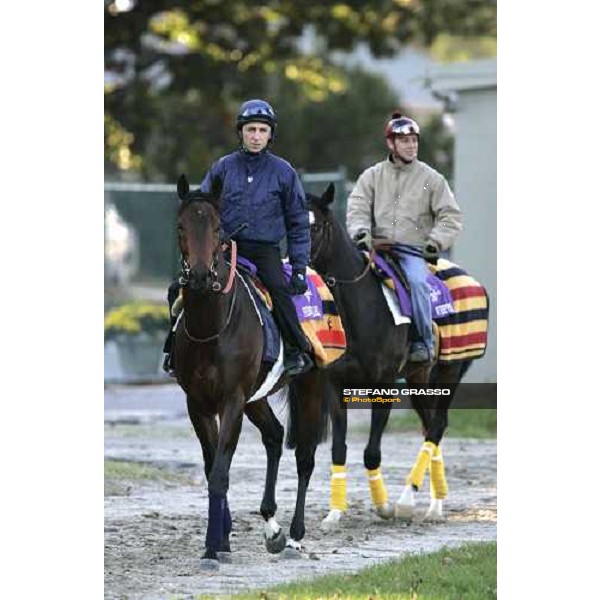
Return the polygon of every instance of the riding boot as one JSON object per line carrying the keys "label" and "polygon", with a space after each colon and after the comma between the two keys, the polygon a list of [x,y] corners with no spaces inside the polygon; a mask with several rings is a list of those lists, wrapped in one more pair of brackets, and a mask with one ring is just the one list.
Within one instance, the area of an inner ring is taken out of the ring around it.
{"label": "riding boot", "polygon": [[163,348],[163,362],[162,367],[163,371],[169,375],[169,376],[174,377],[175,375],[174,367],[172,361],[172,350],[174,337],[173,326],[173,322],[164,343]]}
{"label": "riding boot", "polygon": [[284,343],[284,374],[291,376],[295,376],[309,371],[314,367],[314,363],[309,354],[306,352],[297,348]]}

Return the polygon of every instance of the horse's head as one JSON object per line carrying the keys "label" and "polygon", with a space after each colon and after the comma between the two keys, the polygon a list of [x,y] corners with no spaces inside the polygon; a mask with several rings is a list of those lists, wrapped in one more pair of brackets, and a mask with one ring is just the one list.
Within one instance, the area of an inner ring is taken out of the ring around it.
{"label": "horse's head", "polygon": [[333,183],[330,183],[322,195],[318,196],[311,193],[306,193],[309,209],[311,244],[311,252],[310,263],[319,271],[319,264],[323,265],[328,256],[333,225],[334,221],[334,217],[330,207],[334,199],[335,189]]}
{"label": "horse's head", "polygon": [[177,228],[183,265],[182,285],[187,285],[193,290],[202,292],[213,291],[217,292],[221,290],[222,285],[219,280],[223,278],[223,274],[226,270],[220,246],[220,199],[222,183],[219,179],[215,179],[210,192],[190,191],[188,180],[185,175],[180,175],[177,186],[178,195],[180,200],[177,221]]}

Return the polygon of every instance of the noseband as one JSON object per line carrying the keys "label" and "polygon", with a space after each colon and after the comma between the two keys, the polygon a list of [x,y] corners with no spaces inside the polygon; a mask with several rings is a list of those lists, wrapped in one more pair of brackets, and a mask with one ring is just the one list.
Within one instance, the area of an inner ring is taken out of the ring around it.
{"label": "noseband", "polygon": [[[227,283],[223,289],[220,281],[218,281],[218,270],[219,248],[215,249],[212,262],[208,269],[207,284],[207,289],[211,292],[226,295],[233,289],[233,294],[225,324],[217,333],[206,338],[197,338],[191,335],[188,330],[186,325],[185,312],[182,317],[184,334],[192,341],[198,343],[203,343],[217,339],[229,325],[233,312],[236,300],[237,292],[237,286],[234,286],[234,278],[236,273],[237,255],[237,245],[235,241],[231,239],[231,257],[230,268]],[[191,267],[186,259],[182,256],[181,260],[182,274],[179,278],[179,282],[182,287],[189,286],[190,279]],[[228,244],[222,244],[220,250],[224,251]]]}

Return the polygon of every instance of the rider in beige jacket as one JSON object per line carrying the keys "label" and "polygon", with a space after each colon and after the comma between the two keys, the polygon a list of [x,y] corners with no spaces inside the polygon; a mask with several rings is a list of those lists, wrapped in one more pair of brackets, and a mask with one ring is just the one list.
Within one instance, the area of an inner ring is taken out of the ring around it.
{"label": "rider in beige jacket", "polygon": [[416,122],[395,112],[385,128],[386,142],[391,152],[387,159],[365,170],[359,178],[348,199],[347,216],[347,229],[360,247],[370,248],[372,237],[387,238],[412,247],[413,253],[400,254],[400,262],[410,283],[415,326],[422,340],[416,341],[411,348],[411,360],[418,362],[430,360],[433,356],[434,343],[431,327],[431,306],[426,278],[428,271],[425,260],[436,261],[440,251],[446,250],[451,246],[461,229],[461,211],[445,178],[433,168],[417,159],[420,130]]}

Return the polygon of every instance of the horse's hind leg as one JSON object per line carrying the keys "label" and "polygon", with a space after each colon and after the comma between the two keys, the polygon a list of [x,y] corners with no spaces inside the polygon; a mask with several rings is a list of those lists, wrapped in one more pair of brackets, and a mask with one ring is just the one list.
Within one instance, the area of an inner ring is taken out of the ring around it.
{"label": "horse's hind leg", "polygon": [[275,416],[266,400],[262,399],[245,405],[245,413],[253,424],[259,429],[267,455],[267,469],[264,493],[260,508],[261,515],[265,521],[265,540],[267,552],[278,553],[285,547],[286,537],[281,527],[277,522],[275,518],[277,507],[275,495],[279,464],[282,451],[284,429]]}
{"label": "horse's hind leg", "polygon": [[391,408],[383,405],[381,408],[371,408],[371,425],[368,443],[364,452],[364,463],[367,473],[372,501],[378,515],[384,519],[389,519],[393,516],[394,512],[388,501],[388,494],[385,485],[381,465],[381,442],[383,433],[389,419]]}
{"label": "horse's hind leg", "polygon": [[305,505],[307,489],[314,469],[316,447],[324,433],[322,412],[323,396],[325,392],[324,375],[317,370],[296,378],[289,386],[289,396],[291,423],[289,428],[292,434],[288,439],[288,447],[294,440],[298,480],[297,496],[295,510],[290,529],[290,538],[286,545],[285,558],[291,558],[300,557],[301,541],[305,535]]}
{"label": "horse's hind leg", "polygon": [[333,389],[329,388],[327,393],[332,394],[332,400],[329,405],[332,425],[332,457],[331,474],[329,512],[322,522],[320,527],[324,531],[330,531],[336,529],[342,516],[347,510],[348,506],[347,499],[346,461],[347,449],[346,443],[347,425],[347,411],[341,408],[338,400],[333,397]]}
{"label": "horse's hind leg", "polygon": [[[451,395],[440,397],[433,413],[432,418],[426,433],[426,441],[433,443],[435,447],[430,466],[430,485],[431,503],[425,518],[431,521],[438,521],[443,520],[443,500],[448,496],[448,489],[441,447],[441,442],[448,424],[448,413],[456,388],[452,386]],[[465,370],[464,362],[454,362],[456,363],[438,364],[436,368],[435,378],[432,382],[432,385],[458,384]]]}

